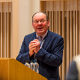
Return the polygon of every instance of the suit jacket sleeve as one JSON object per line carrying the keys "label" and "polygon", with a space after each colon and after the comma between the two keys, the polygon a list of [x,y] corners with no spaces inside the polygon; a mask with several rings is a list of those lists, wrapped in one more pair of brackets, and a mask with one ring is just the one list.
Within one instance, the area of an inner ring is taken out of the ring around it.
{"label": "suit jacket sleeve", "polygon": [[[24,38],[21,48],[19,54],[16,59],[17,60],[24,64],[26,63],[24,62],[30,62],[29,53],[28,45],[26,42],[25,38]],[[27,44],[27,46],[25,45]]]}
{"label": "suit jacket sleeve", "polygon": [[[63,49],[64,46],[63,45],[64,42],[62,37],[58,37],[57,40],[55,37],[53,41],[53,39],[51,39],[51,36],[50,39],[49,43],[48,43],[46,48],[45,49],[43,48],[42,47],[36,55],[35,58],[36,58],[40,61],[51,66],[53,66],[57,67],[62,63]],[[49,39],[49,38],[48,37],[48,39]],[[45,45],[45,44],[44,43],[44,45]]]}

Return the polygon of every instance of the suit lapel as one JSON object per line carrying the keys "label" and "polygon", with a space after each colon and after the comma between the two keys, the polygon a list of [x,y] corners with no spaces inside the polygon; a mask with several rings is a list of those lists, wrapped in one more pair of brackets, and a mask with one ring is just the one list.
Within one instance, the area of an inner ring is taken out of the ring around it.
{"label": "suit lapel", "polygon": [[36,33],[34,32],[31,37],[31,41],[35,39],[36,39]]}
{"label": "suit lapel", "polygon": [[47,49],[50,41],[51,40],[50,31],[48,31],[48,33],[45,38],[44,40],[45,40],[43,44],[43,48],[46,49]]}
{"label": "suit lapel", "polygon": [[[45,40],[42,47],[45,49],[47,49],[51,40],[51,34],[49,30],[48,33],[45,38],[44,40]],[[36,33],[34,32],[31,37],[32,37],[31,40],[32,42],[32,40],[36,39]]]}

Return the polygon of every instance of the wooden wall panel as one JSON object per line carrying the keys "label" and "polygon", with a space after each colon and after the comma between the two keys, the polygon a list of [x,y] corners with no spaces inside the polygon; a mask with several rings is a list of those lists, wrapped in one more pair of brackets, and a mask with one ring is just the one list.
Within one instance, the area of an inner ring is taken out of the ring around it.
{"label": "wooden wall panel", "polygon": [[79,50],[78,48],[79,52],[78,55],[80,52],[80,11],[79,12],[79,16],[78,14],[79,18],[78,21],[79,19],[78,24],[79,22],[79,31],[78,35],[79,39],[79,44],[78,42],[79,46]]}
{"label": "wooden wall panel", "polygon": [[73,55],[73,49],[72,51],[73,47],[73,30],[72,32],[73,28],[73,20],[72,16],[73,12],[71,10],[70,13],[70,61],[72,61],[72,55],[73,57],[72,53]]}
{"label": "wooden wall panel", "polygon": [[11,7],[12,8],[11,4],[13,3],[9,2],[0,2],[0,57],[4,57],[9,58],[10,56],[10,36],[11,32],[10,34],[11,22],[11,9],[12,11]]}

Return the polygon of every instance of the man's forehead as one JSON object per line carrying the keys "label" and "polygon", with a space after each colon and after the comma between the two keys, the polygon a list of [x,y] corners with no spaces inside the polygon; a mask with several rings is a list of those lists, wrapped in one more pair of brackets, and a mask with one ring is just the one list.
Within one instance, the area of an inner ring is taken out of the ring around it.
{"label": "man's forehead", "polygon": [[44,18],[42,17],[46,18],[46,15],[42,13],[36,13],[33,18],[35,19],[36,18]]}
{"label": "man's forehead", "polygon": [[34,15],[34,16],[37,15],[46,15],[43,13],[39,12]]}

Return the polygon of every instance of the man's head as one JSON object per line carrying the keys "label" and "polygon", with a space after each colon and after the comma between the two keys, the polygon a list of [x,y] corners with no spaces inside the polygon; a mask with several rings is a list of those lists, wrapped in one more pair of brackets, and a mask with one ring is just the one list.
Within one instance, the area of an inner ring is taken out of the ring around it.
{"label": "man's head", "polygon": [[42,12],[39,12],[35,13],[32,17],[32,24],[34,29],[37,34],[37,35],[41,36],[45,34],[48,29],[50,25],[50,21],[49,23],[48,18],[46,14]]}

